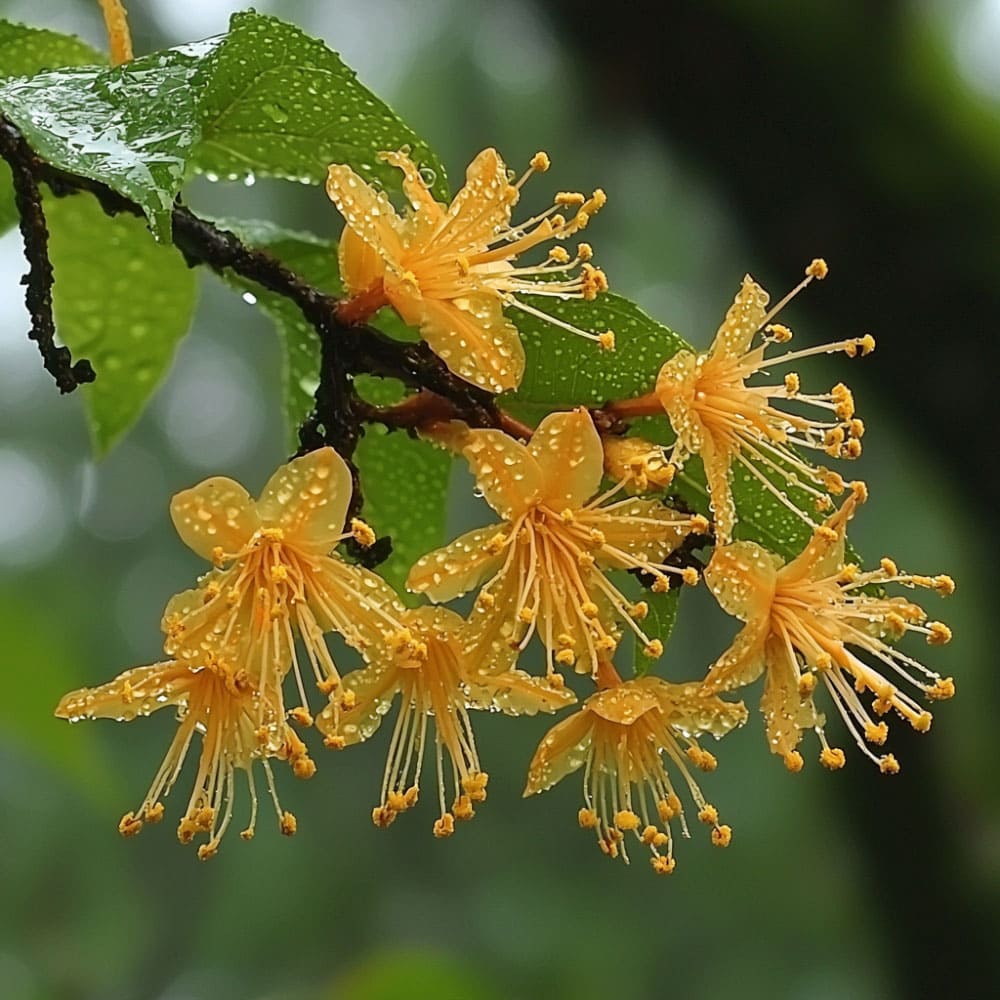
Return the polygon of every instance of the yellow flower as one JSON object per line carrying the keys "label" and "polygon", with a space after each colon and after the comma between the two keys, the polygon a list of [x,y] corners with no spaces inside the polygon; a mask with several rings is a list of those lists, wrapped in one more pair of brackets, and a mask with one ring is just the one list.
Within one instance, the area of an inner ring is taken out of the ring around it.
{"label": "yellow flower", "polygon": [[707,772],[716,769],[715,757],[697,743],[697,737],[707,733],[719,738],[746,720],[746,710],[742,703],[732,704],[706,693],[699,684],[672,684],[652,676],[622,682],[611,663],[602,661],[599,679],[602,689],[587,699],[580,710],[551,729],[543,739],[530,765],[525,796],[548,790],[564,776],[584,766],[584,805],[578,816],[581,827],[594,830],[600,847],[608,855],[629,860],[624,838],[628,831],[651,850],[653,870],[664,875],[674,870],[672,820],[678,819],[684,837],[689,835],[681,801],[663,759],[664,755],[681,776],[698,810],[698,819],[712,827],[712,842],[718,846],[729,846],[731,827],[719,824],[718,811],[705,800],[689,765]]}
{"label": "yellow flower", "polygon": [[536,632],[547,650],[547,672],[552,675],[557,665],[575,665],[579,672],[596,673],[599,659],[607,658],[620,641],[619,622],[630,628],[651,656],[658,656],[663,646],[648,637],[639,624],[646,606],[632,603],[606,577],[607,570],[638,569],[652,577],[654,590],[668,589],[668,573],[695,584],[697,571],[676,569],[661,562],[688,534],[707,530],[706,518],[680,514],[656,500],[627,498],[610,502],[623,483],[594,498],[601,484],[603,461],[601,442],[586,409],[551,414],[540,423],[527,447],[499,430],[470,430],[454,423],[435,435],[460,447],[476,476],[479,488],[504,523],[468,532],[445,547],[422,557],[410,571],[407,587],[438,602],[448,601],[486,582],[479,595],[466,633],[468,646],[485,656],[484,669],[496,671],[508,668]]}
{"label": "yellow flower", "polygon": [[[328,734],[326,744],[337,749],[367,740],[377,729],[395,697],[401,695],[401,706],[392,735],[378,805],[373,811],[373,822],[385,826],[417,802],[429,721],[433,719],[434,745],[440,814],[432,829],[439,838],[453,833],[455,821],[472,819],[476,803],[485,800],[488,777],[480,763],[468,709],[487,708],[515,715],[554,711],[576,700],[571,692],[515,670],[496,676],[479,675],[458,642],[464,620],[447,609],[426,607],[404,612],[401,630],[389,639],[391,652],[364,669],[345,675],[343,687],[351,705],[338,717],[328,707],[317,718],[317,727]],[[445,755],[449,760],[453,786],[450,807],[445,782]]]}
{"label": "yellow flower", "polygon": [[565,240],[581,230],[606,201],[599,189],[589,199],[578,193],[560,193],[551,208],[515,226],[510,214],[529,175],[548,168],[548,157],[540,153],[533,158],[528,172],[516,183],[511,183],[505,164],[495,149],[485,149],[468,166],[466,183],[448,207],[435,201],[425,180],[405,151],[382,153],[381,158],[403,171],[403,187],[410,209],[401,217],[383,192],[374,190],[346,165],[330,165],[326,190],[347,223],[339,247],[340,273],[350,296],[341,306],[340,318],[347,322],[362,322],[384,305],[391,305],[406,323],[418,327],[424,340],[455,374],[494,393],[517,387],[523,375],[525,360],[517,329],[504,315],[503,307],[513,307],[611,348],[614,340],[612,333],[590,334],[550,316],[517,297],[522,294],[591,299],[608,287],[604,274],[590,263],[592,249],[581,243],[573,257],[558,243],[541,264],[515,267],[516,258],[551,240]]}
{"label": "yellow flower", "polygon": [[[874,721],[858,697],[871,691],[876,718],[893,709],[921,733],[930,728],[932,715],[869,663],[879,662],[930,699],[945,699],[954,695],[953,679],[940,677],[889,644],[908,632],[921,633],[932,646],[949,641],[951,633],[943,623],[930,621],[922,608],[905,598],[880,596],[886,584],[930,588],[945,596],[955,589],[948,576],[927,577],[901,573],[892,561],[884,558],[877,572],[865,572],[845,563],[845,526],[866,494],[862,485],[855,483],[851,494],[839,510],[818,528],[802,553],[787,564],[755,543],[740,541],[717,550],[704,576],[723,609],[747,623],[728,650],[713,666],[705,682],[708,691],[728,690],[748,684],[767,671],[761,706],[772,752],[781,756],[792,772],[802,768],[802,757],[796,749],[805,729],[815,728],[822,744],[821,763],[832,769],[846,761],[842,750],[828,746],[823,730],[823,717],[813,707],[813,692],[819,678],[824,682],[848,729],[867,757],[891,774],[900,769],[892,754],[876,756],[867,744],[883,745],[887,736],[887,723]],[[854,648],[868,655],[866,660],[855,654]]]}
{"label": "yellow flower", "polygon": [[[240,647],[240,657],[257,689],[277,692],[291,663],[304,707],[306,699],[295,646],[295,634],[299,633],[321,691],[330,695],[339,683],[339,675],[322,634],[335,629],[354,647],[366,653],[381,643],[385,634],[399,628],[397,615],[402,609],[394,592],[377,575],[328,554],[339,541],[353,534],[363,540],[370,539],[370,528],[357,520],[346,535],[343,529],[352,486],[348,467],[332,448],[321,448],[278,468],[255,503],[241,485],[224,477],[212,478],[174,496],[170,512],[180,537],[193,550],[218,568],[204,577],[198,588],[180,593],[169,602],[163,620],[167,655],[194,660],[220,645]],[[301,719],[309,721],[303,706]]]}
{"label": "yellow flower", "polygon": [[[818,259],[807,268],[805,280],[768,312],[769,295],[747,275],[709,351],[699,355],[681,350],[662,367],[654,390],[677,435],[670,460],[680,468],[690,455],[700,455],[704,465],[720,545],[730,541],[737,518],[729,478],[739,468],[758,480],[773,496],[808,523],[815,522],[787,496],[788,485],[810,494],[817,510],[830,509],[829,492],[840,493],[845,488],[840,476],[799,458],[796,447],[845,459],[860,456],[863,423],[854,417],[853,395],[841,383],[825,394],[802,394],[797,374],[790,373],[778,384],[747,386],[747,380],[774,367],[813,355],[842,351],[852,356],[874,350],[874,339],[869,335],[766,358],[765,353],[770,344],[787,342],[793,336],[787,327],[770,322],[786,303],[813,279],[825,277],[827,265]],[[815,419],[780,408],[779,404],[791,400],[820,412]],[[751,345],[759,331],[765,335],[756,348]]]}
{"label": "yellow flower", "polygon": [[211,653],[192,665],[174,659],[128,670],[104,685],[70,692],[59,702],[55,716],[73,721],[101,718],[129,721],[167,707],[177,711],[178,729],[139,809],[123,815],[118,828],[123,837],[136,835],[146,823],[158,823],[164,814],[163,800],[178,778],[196,733],[202,736],[195,784],[177,832],[182,843],[188,843],[203,833],[208,840],[197,848],[202,861],[214,855],[232,819],[238,770],[246,773],[251,801],[249,823],[240,835],[247,840],[254,835],[258,806],[253,765],[260,761],[282,833],[294,834],[297,820],[279,805],[269,758],[289,760],[297,777],[310,778],[316,769],[301,740],[286,725],[280,705],[256,690],[244,670],[225,657]]}

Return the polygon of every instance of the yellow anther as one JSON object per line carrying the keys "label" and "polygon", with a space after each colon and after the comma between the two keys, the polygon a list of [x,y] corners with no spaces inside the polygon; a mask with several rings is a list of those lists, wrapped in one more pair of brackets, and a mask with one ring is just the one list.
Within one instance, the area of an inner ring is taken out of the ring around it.
{"label": "yellow anther", "polygon": [[549,251],[548,255],[549,259],[559,264],[567,264],[570,259],[569,253],[562,245],[554,245]]}
{"label": "yellow anther", "polygon": [[537,151],[528,163],[532,170],[539,173],[544,173],[550,168],[551,164],[550,158],[546,152],[542,151]]}
{"label": "yellow anther", "polygon": [[882,746],[888,738],[888,727],[886,723],[882,722],[875,724],[870,722],[865,724],[864,731],[864,737],[867,742]]}
{"label": "yellow anther", "polygon": [[717,826],[719,818],[717,808],[707,803],[698,813],[698,817],[699,821],[707,825]]}
{"label": "yellow anther", "polygon": [[379,828],[384,829],[391,825],[398,814],[388,804],[376,807],[372,811],[372,821],[375,826]]}
{"label": "yellow anther", "polygon": [[955,694],[956,688],[952,677],[940,678],[930,687],[925,692],[928,697],[935,700],[946,700],[952,698]]}
{"label": "yellow anther", "polygon": [[346,711],[348,711],[354,708],[356,704],[356,693],[352,690],[348,689],[343,692],[340,699],[340,707]]}
{"label": "yellow anther", "polygon": [[328,696],[340,685],[340,677],[332,676],[320,680],[316,682],[317,689],[324,695]]}
{"label": "yellow anther", "polygon": [[681,808],[680,801],[675,793],[671,793],[668,797],[657,802],[657,812],[662,822],[667,823],[673,818],[681,812]]}
{"label": "yellow anther", "polygon": [[640,824],[640,819],[637,814],[629,810],[619,810],[614,817],[614,824],[617,829],[621,831],[637,831]]}
{"label": "yellow anther", "polygon": [[408,788],[405,793],[405,800],[407,808],[411,808],[417,803],[419,796],[419,788],[415,785]]}
{"label": "yellow anther", "polygon": [[697,746],[691,746],[686,751],[687,756],[697,768],[708,773],[717,769],[717,760],[712,753]]}
{"label": "yellow anther", "polygon": [[817,680],[815,673],[808,672],[802,675],[799,680],[798,685],[799,694],[801,698],[806,698],[812,695],[816,688]]}
{"label": "yellow anther", "polygon": [[220,594],[222,588],[221,583],[217,580],[211,580],[204,587],[203,595],[204,603],[208,604]]}
{"label": "yellow anther", "polygon": [[608,330],[598,335],[598,342],[601,348],[605,350],[611,351],[615,350],[616,343],[616,339],[614,331]]}
{"label": "yellow anther", "polygon": [[651,589],[653,593],[666,593],[669,589],[669,581],[665,575],[661,574],[656,574]]}
{"label": "yellow anther", "polygon": [[304,727],[309,727],[313,725],[313,717],[305,706],[299,706],[289,711],[288,716],[295,723]]}
{"label": "yellow anther", "polygon": [[655,873],[659,875],[670,875],[675,869],[676,863],[674,858],[660,855],[655,855],[649,859]]}
{"label": "yellow anther", "polygon": [[526,607],[522,607],[518,613],[518,618],[521,622],[529,624],[535,620],[536,612],[534,608]]}
{"label": "yellow anther", "polygon": [[654,639],[644,646],[643,652],[645,656],[655,659],[662,656],[664,647],[662,641],[658,639]]}
{"label": "yellow anther", "polygon": [[587,199],[583,193],[579,192],[564,192],[557,193],[554,199],[554,204],[564,207],[570,207],[583,206]]}
{"label": "yellow anther", "polygon": [[854,417],[849,423],[848,432],[851,436],[859,439],[863,437],[866,429],[863,421],[859,418]]}
{"label": "yellow anther", "polygon": [[373,529],[365,522],[358,518],[352,518],[350,524],[351,533],[355,541],[364,548],[369,548],[376,542],[376,535]]}
{"label": "yellow anther", "polygon": [[474,817],[475,811],[471,799],[466,795],[462,795],[457,798],[453,804],[452,811],[456,820],[461,821],[466,821],[470,820]]}
{"label": "yellow anther", "polygon": [[493,608],[495,605],[495,598],[493,594],[487,591],[482,591],[478,596],[476,602],[479,607],[485,610]]}
{"label": "yellow anther", "polygon": [[883,557],[880,561],[880,567],[883,573],[890,577],[895,577],[899,575],[898,565],[889,557]]}
{"label": "yellow anther", "polygon": [[832,657],[827,653],[821,652],[814,657],[814,666],[819,670],[829,670],[832,666]]}
{"label": "yellow anther", "polygon": [[846,756],[843,750],[839,748],[824,747],[821,752],[819,759],[821,764],[829,770],[837,770],[843,768],[846,763]]}
{"label": "yellow anther", "polygon": [[863,448],[860,440],[856,438],[852,438],[847,443],[844,448],[842,457],[853,459],[859,458],[862,453]]}
{"label": "yellow anther", "polygon": [[434,822],[432,830],[435,837],[440,839],[450,837],[454,832],[454,817],[451,813],[447,812]]}
{"label": "yellow anther", "polygon": [[950,642],[952,638],[952,631],[947,625],[939,621],[934,621],[927,624],[929,631],[927,637],[927,642],[932,645],[944,645]]}
{"label": "yellow anther", "polygon": [[200,861],[206,861],[212,858],[217,854],[218,846],[215,842],[210,842],[199,846],[197,850],[197,856]]}
{"label": "yellow anther", "polygon": [[198,831],[198,826],[190,816],[184,816],[179,823],[177,831],[177,836],[180,843],[187,844],[191,842]]}
{"label": "yellow anther", "polygon": [[386,804],[388,808],[397,813],[405,812],[409,807],[404,793],[396,790],[389,792],[386,798]]}
{"label": "yellow anther", "polygon": [[812,260],[805,270],[805,276],[819,280],[824,279],[828,273],[828,266],[824,259],[817,258]]}
{"label": "yellow anther", "polygon": [[669,842],[669,835],[666,833],[658,830],[654,835],[652,842],[652,846],[655,848],[661,848],[666,846]]}
{"label": "yellow anther", "polygon": [[289,575],[288,567],[282,563],[279,563],[272,566],[270,570],[271,580],[276,583],[282,583],[287,582]]}
{"label": "yellow anther", "polygon": [[565,523],[571,523],[575,522],[576,518],[574,510],[571,508],[565,508],[559,515],[561,520]]}
{"label": "yellow anther", "polygon": [[588,601],[582,604],[580,608],[581,611],[584,616],[591,619],[597,618],[599,614],[599,608],[595,603]]}
{"label": "yellow anther", "polygon": [[137,835],[141,830],[143,826],[143,820],[135,816],[134,812],[130,811],[123,816],[118,826],[118,831],[120,835],[127,838]]}
{"label": "yellow anther", "polygon": [[798,374],[792,372],[787,374],[784,379],[784,384],[786,395],[790,397],[797,395],[800,390],[800,380]]}
{"label": "yellow anther", "polygon": [[632,605],[629,609],[629,616],[635,621],[642,621],[647,617],[649,610],[648,602],[640,601]]}
{"label": "yellow anther", "polygon": [[294,814],[286,810],[282,814],[280,822],[280,832],[285,836],[293,836],[297,831],[297,820]]}
{"label": "yellow anther", "polygon": [[338,750],[342,750],[346,745],[346,740],[342,735],[336,734],[329,734],[323,740],[324,746],[329,749]]}
{"label": "yellow anther", "polygon": [[596,812],[592,809],[586,808],[581,808],[578,813],[578,821],[581,828],[588,829],[594,829],[598,827],[599,823],[599,819]]}
{"label": "yellow anther", "polygon": [[656,827],[650,824],[645,826],[639,836],[642,843],[647,845],[651,845],[658,832],[659,832]]}
{"label": "yellow anther", "polygon": [[595,639],[594,646],[597,651],[607,654],[613,654],[617,648],[617,643],[612,636],[606,634]]}
{"label": "yellow anther", "polygon": [[225,561],[225,553],[222,546],[216,546],[212,548],[211,557],[212,563],[217,567],[221,567]]}
{"label": "yellow anther", "polygon": [[311,778],[315,775],[317,768],[315,763],[309,756],[299,756],[293,761],[292,766],[293,774],[298,778],[304,780]]}
{"label": "yellow anther", "polygon": [[197,827],[203,831],[209,831],[213,823],[215,815],[215,810],[213,807],[205,806],[198,810],[194,818]]}
{"label": "yellow anther", "polygon": [[874,350],[876,345],[875,338],[870,334],[866,334],[859,340],[858,345],[863,356],[869,354]]}
{"label": "yellow anther", "polygon": [[937,592],[943,596],[951,596],[955,591],[955,582],[949,575],[940,575],[933,578],[932,585]]}
{"label": "yellow anther", "polygon": [[882,774],[898,774],[900,771],[900,766],[894,755],[888,754],[879,759],[879,768]]}
{"label": "yellow anther", "polygon": [[498,532],[487,541],[484,547],[485,551],[491,555],[499,554],[509,542],[509,536],[502,532]]}
{"label": "yellow anther", "polygon": [[699,579],[699,575],[697,570],[693,567],[685,567],[682,571],[681,576],[684,584],[688,586],[697,586]]}
{"label": "yellow anther", "polygon": [[593,248],[588,242],[581,242],[577,247],[577,258],[582,262],[590,261],[593,257]]}
{"label": "yellow anther", "polygon": [[724,848],[730,845],[732,838],[732,831],[729,825],[724,824],[713,828],[711,835],[711,839],[714,846]]}
{"label": "yellow anther", "polygon": [[801,753],[793,750],[787,753],[782,757],[786,768],[791,773],[798,773],[803,769],[804,763]]}
{"label": "yellow anther", "polygon": [[607,201],[607,196],[603,189],[598,188],[593,191],[591,198],[587,200],[583,210],[592,215],[604,207]]}
{"label": "yellow anther", "polygon": [[563,666],[573,666],[576,659],[575,653],[570,649],[561,649],[555,656],[555,661]]}
{"label": "yellow anther", "polygon": [[144,808],[143,817],[144,821],[152,824],[156,824],[162,821],[164,814],[164,806],[162,802],[157,802]]}
{"label": "yellow anther", "polygon": [[792,339],[793,334],[790,328],[783,324],[777,323],[773,323],[765,326],[765,332],[777,343],[786,343]]}
{"label": "yellow anther", "polygon": [[260,538],[267,541],[275,542],[279,542],[283,541],[285,536],[284,529],[277,527],[267,527],[260,529],[259,534]]}
{"label": "yellow anther", "polygon": [[933,720],[931,713],[927,711],[923,711],[910,720],[912,727],[918,732],[926,733],[930,730]]}

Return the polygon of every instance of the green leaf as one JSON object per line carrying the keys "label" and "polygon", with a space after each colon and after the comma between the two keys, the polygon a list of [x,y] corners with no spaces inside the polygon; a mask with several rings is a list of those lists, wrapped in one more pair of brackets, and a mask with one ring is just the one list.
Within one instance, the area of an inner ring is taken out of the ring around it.
{"label": "green leaf", "polygon": [[[642,624],[643,629],[650,638],[659,638],[665,649],[676,624],[679,600],[683,587],[677,586],[663,593],[657,593],[650,590],[643,593],[642,600],[648,604],[649,612]],[[656,661],[645,655],[640,644],[637,640],[635,647],[634,671],[636,676],[642,676],[649,672]]]}
{"label": "green leaf", "polygon": [[[29,76],[47,69],[100,63],[105,60],[101,54],[77,38],[0,19],[0,77]],[[14,202],[9,168],[6,163],[0,161],[0,235],[18,223],[18,215]]]}
{"label": "green leaf", "polygon": [[172,203],[184,180],[188,152],[198,137],[196,97],[203,85],[200,78],[204,55],[218,44],[218,38],[143,57],[119,67],[69,67],[0,83],[0,108],[18,127],[31,147],[43,158],[58,168],[104,183],[142,207],[158,240],[169,240]]}
{"label": "green leaf", "polygon": [[98,375],[95,383],[82,387],[95,452],[102,456],[138,418],[171,363],[177,345],[189,327],[196,300],[196,277],[175,248],[154,243],[141,220],[124,214],[109,219],[92,197],[80,195],[64,199],[46,198],[45,208],[51,235],[50,252],[55,274],[54,303],[58,334],[77,357],[89,357]]}
{"label": "green leaf", "polygon": [[523,381],[516,393],[503,398],[515,413],[535,422],[553,409],[566,409],[577,405],[598,406],[612,399],[622,399],[651,391],[659,369],[665,361],[679,350],[691,347],[679,335],[653,319],[634,303],[619,295],[607,293],[592,302],[525,295],[526,303],[586,332],[615,331],[616,350],[604,351],[594,342],[572,334],[524,312],[512,310],[510,315],[521,333],[527,357],[527,370]]}
{"label": "green leaf", "polygon": [[434,191],[442,200],[448,195],[444,167],[427,145],[385,104],[362,85],[334,51],[285,21],[246,11],[232,15],[229,35],[208,60],[208,87],[200,110],[202,137],[192,158],[201,171],[225,177],[257,174],[322,184],[330,163],[347,163],[366,179],[398,188],[400,172],[379,161],[377,153],[409,146],[414,160],[421,168],[434,174]]}

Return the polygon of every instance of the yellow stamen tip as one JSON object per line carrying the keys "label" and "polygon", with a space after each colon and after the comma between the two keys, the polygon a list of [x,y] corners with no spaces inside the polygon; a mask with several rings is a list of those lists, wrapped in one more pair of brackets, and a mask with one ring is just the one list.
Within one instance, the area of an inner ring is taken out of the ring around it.
{"label": "yellow stamen tip", "polygon": [[879,759],[879,768],[882,774],[898,774],[900,771],[900,766],[894,755],[888,754]]}
{"label": "yellow stamen tip", "polygon": [[530,168],[536,172],[541,173],[547,172],[551,165],[551,161],[549,155],[543,151],[539,151],[530,159],[529,164]]}
{"label": "yellow stamen tip", "polygon": [[820,280],[824,279],[828,273],[828,266],[824,259],[817,258],[812,260],[805,270],[806,276]]}
{"label": "yellow stamen tip", "polygon": [[820,758],[820,763],[826,768],[830,770],[838,770],[844,767],[846,763],[846,755],[842,749],[826,747],[821,751]]}
{"label": "yellow stamen tip", "polygon": [[598,342],[601,348],[605,350],[611,351],[615,350],[616,342],[615,333],[611,329],[598,335]]}
{"label": "yellow stamen tip", "polygon": [[786,768],[790,773],[798,773],[803,769],[804,763],[802,755],[797,751],[790,751],[783,756],[783,760]]}
{"label": "yellow stamen tip", "polygon": [[714,846],[724,848],[730,845],[732,838],[732,831],[729,825],[724,824],[713,828],[711,835],[711,839]]}
{"label": "yellow stamen tip", "polygon": [[373,529],[365,522],[358,518],[352,518],[350,523],[351,533],[356,542],[366,549],[370,547],[376,542],[376,535]]}

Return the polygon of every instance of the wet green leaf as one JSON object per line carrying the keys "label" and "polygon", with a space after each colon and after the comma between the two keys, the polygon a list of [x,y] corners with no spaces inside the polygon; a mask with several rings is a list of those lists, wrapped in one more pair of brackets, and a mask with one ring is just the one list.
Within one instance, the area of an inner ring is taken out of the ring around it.
{"label": "wet green leaf", "polygon": [[196,301],[196,278],[175,247],[153,243],[141,219],[124,215],[108,218],[93,198],[82,195],[64,199],[46,198],[45,208],[51,234],[50,253],[55,273],[54,304],[58,335],[77,357],[89,357],[97,373],[96,382],[82,387],[95,453],[103,455],[138,418],[169,367],[179,341],[188,330]]}
{"label": "wet green leaf", "polygon": [[[44,70],[70,66],[97,64],[105,60],[101,54],[76,37],[36,28],[0,19],[0,77],[29,76]],[[5,162],[0,162],[0,235],[17,223],[18,215],[14,205],[9,169]]]}
{"label": "wet green leaf", "polygon": [[534,422],[553,409],[579,405],[598,406],[611,399],[620,399],[651,391],[662,363],[679,350],[690,346],[679,335],[650,317],[634,303],[619,295],[606,293],[593,302],[524,296],[527,303],[584,331],[600,333],[610,329],[616,333],[616,350],[602,350],[597,343],[572,334],[523,312],[511,310],[510,315],[521,333],[527,356],[527,372],[518,391],[505,399],[517,413]]}
{"label": "wet green leaf", "polygon": [[198,137],[196,106],[203,56],[218,44],[218,38],[146,56],[119,67],[66,67],[0,83],[0,108],[17,125],[32,148],[50,163],[69,172],[103,182],[142,207],[158,239],[169,239],[171,205],[184,180],[187,154]]}
{"label": "wet green leaf", "polygon": [[[644,591],[641,599],[648,604],[649,612],[641,627],[651,639],[656,638],[660,640],[665,649],[676,624],[680,595],[683,588],[678,586],[672,588],[664,593],[656,593],[652,591]],[[636,676],[642,676],[654,669],[657,661],[645,655],[640,642],[635,642],[634,672]]]}
{"label": "wet green leaf", "polygon": [[234,14],[225,41],[208,60],[208,87],[201,106],[202,138],[192,158],[199,170],[222,177],[261,175],[323,183],[330,163],[347,163],[366,179],[398,187],[400,173],[377,159],[377,153],[409,146],[416,164],[434,175],[433,188],[442,200],[448,192],[443,166],[423,141],[385,104],[363,86],[335,52],[289,23],[252,12]]}

